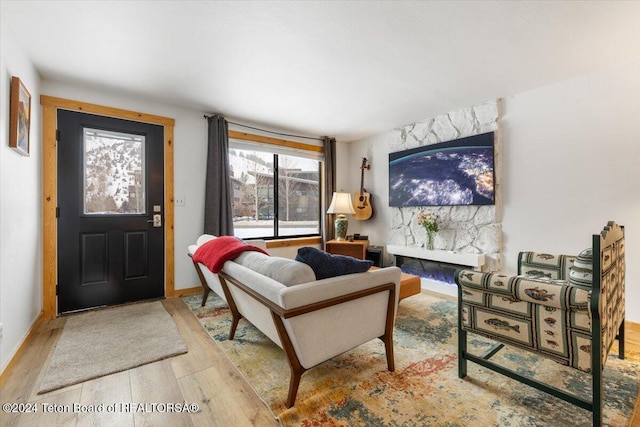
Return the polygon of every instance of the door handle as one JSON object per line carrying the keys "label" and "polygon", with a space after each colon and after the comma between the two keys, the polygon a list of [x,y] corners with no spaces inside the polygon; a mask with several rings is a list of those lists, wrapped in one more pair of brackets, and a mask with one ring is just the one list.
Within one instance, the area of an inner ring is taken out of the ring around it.
{"label": "door handle", "polygon": [[161,215],[159,214],[154,214],[153,217],[153,219],[147,220],[147,223],[152,223],[153,225],[153,227],[162,227],[162,222]]}

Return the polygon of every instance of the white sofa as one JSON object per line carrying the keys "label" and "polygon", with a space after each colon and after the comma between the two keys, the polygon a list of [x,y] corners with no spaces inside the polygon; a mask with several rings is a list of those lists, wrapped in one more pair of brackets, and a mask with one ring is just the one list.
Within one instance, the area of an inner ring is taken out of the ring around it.
{"label": "white sofa", "polygon": [[[266,255],[256,252],[245,252],[233,260],[226,262],[219,274],[214,274],[204,264],[193,262],[204,289],[210,288],[229,305],[233,318],[229,339],[233,339],[239,319],[245,318],[285,351],[291,370],[287,407],[294,405],[300,378],[305,371],[323,362],[373,339],[380,338],[385,344],[387,366],[390,371],[394,371],[393,342],[393,329],[400,288],[400,268],[393,267],[317,280],[311,268],[305,264],[294,260]],[[200,245],[216,237],[202,234],[194,245],[189,246],[189,256],[193,255]],[[203,305],[209,292],[204,291]]]}

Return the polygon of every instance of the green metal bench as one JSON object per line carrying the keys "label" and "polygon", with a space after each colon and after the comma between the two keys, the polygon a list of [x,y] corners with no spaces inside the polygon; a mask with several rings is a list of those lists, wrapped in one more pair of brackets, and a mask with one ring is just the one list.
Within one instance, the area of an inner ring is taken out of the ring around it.
{"label": "green metal bench", "polygon": [[[601,233],[593,235],[592,247],[575,256],[528,252],[520,252],[517,276],[507,276],[470,270],[455,270],[455,280],[458,286],[458,308],[459,378],[467,376],[467,361],[473,362],[593,412],[593,426],[602,426],[602,371],[613,342],[618,338],[618,357],[624,359],[625,277],[625,245],[624,228],[610,221]],[[531,351],[560,363],[590,374],[592,378],[592,395],[588,400],[518,373],[490,360],[505,344]],[[480,356],[467,352],[467,332],[480,335],[498,343]]]}

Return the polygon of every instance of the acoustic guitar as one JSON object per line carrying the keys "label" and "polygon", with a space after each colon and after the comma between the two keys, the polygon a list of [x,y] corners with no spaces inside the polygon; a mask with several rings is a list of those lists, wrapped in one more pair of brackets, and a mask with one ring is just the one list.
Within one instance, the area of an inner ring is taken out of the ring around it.
{"label": "acoustic guitar", "polygon": [[360,190],[354,193],[354,209],[356,213],[353,216],[354,219],[359,220],[366,220],[370,219],[373,215],[373,210],[371,202],[371,196],[364,187],[364,173],[365,169],[369,170],[371,165],[367,165],[367,159],[362,157],[361,174],[361,183]]}

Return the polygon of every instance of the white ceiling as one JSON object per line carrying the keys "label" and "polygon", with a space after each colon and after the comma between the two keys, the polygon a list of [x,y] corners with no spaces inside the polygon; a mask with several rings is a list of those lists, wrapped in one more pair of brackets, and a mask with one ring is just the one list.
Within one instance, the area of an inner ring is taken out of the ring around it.
{"label": "white ceiling", "polygon": [[352,1],[278,2],[260,1],[1,1],[2,25],[8,25],[44,79],[101,88],[207,112],[219,112],[233,119],[309,135],[332,135],[343,141],[354,140],[455,109],[521,92],[640,57],[640,1]]}

